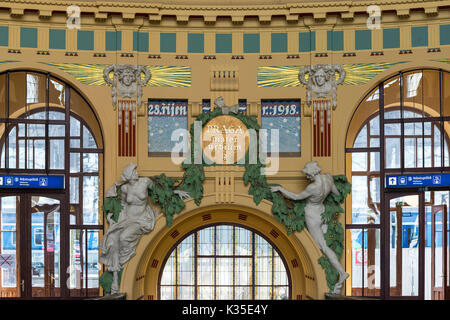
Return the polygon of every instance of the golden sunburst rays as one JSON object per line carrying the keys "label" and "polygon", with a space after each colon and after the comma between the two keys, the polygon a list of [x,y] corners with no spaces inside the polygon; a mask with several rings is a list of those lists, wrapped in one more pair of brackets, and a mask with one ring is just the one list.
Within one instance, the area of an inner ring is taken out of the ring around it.
{"label": "golden sunburst rays", "polygon": [[258,67],[257,81],[258,87],[294,87],[300,85],[299,81],[298,76],[301,66],[270,66],[268,67]]}
{"label": "golden sunburst rays", "polygon": [[[151,78],[147,85],[148,86],[163,87],[191,87],[191,68],[184,66],[147,66],[151,73]],[[48,65],[55,67],[68,73],[82,83],[88,85],[97,85],[102,86],[106,85],[103,76],[103,70],[109,65],[99,64],[88,64],[44,63]],[[141,73],[141,79],[144,79],[144,75]],[[112,78],[112,73],[108,76]]]}
{"label": "golden sunburst rays", "polygon": [[406,60],[401,62],[387,63],[371,63],[357,64],[353,64],[343,65],[346,72],[346,77],[344,81],[344,85],[361,85],[366,83],[372,79],[380,73],[394,66],[399,64],[406,63]]}
{"label": "golden sunburst rays", "polygon": [[[259,87],[292,87],[301,86],[298,77],[298,73],[303,66],[272,66],[268,67],[258,67],[257,83]],[[346,72],[346,77],[343,85],[358,85],[365,84],[377,75],[395,65],[406,62],[396,62],[394,63],[379,63],[349,64],[343,65]],[[340,76],[336,73],[336,79]],[[308,79],[308,73],[305,78]]]}
{"label": "golden sunburst rays", "polygon": [[57,68],[69,74],[85,85],[97,85],[101,86],[106,85],[106,83],[103,78],[103,69],[109,65],[99,64],[73,64],[59,63],[61,64],[55,63],[43,63]]}
{"label": "golden sunburst rays", "polygon": [[191,87],[191,68],[184,66],[147,66],[151,73],[151,79],[146,86],[165,87]]}

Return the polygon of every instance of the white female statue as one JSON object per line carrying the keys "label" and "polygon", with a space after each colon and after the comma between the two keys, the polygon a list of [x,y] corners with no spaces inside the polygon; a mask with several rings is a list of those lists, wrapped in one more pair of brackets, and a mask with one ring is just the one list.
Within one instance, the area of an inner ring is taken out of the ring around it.
{"label": "white female statue", "polygon": [[327,230],[327,226],[322,220],[322,214],[325,209],[323,203],[326,198],[331,192],[336,195],[340,195],[334,183],[333,177],[329,174],[320,174],[321,169],[315,160],[306,164],[302,171],[312,183],[307,186],[306,190],[298,194],[290,192],[280,186],[271,187],[272,192],[280,192],[286,197],[293,200],[306,200],[305,213],[305,217],[306,227],[322,251],[329,259],[331,264],[339,273],[339,278],[332,293],[339,294],[342,287],[343,283],[349,276],[342,267],[334,251],[327,246],[324,236]]}
{"label": "white female statue", "polygon": [[[148,189],[152,187],[153,181],[147,177],[139,177],[137,171],[137,164],[131,163],[123,170],[122,177],[122,182],[117,183],[107,191],[106,197],[117,197],[116,189],[119,185],[121,192],[121,203],[123,208],[119,215],[117,223],[111,219],[113,213],[108,213],[107,218],[110,225],[102,240],[100,247],[101,250],[100,261],[106,265],[108,271],[113,272],[113,281],[111,287],[111,294],[119,293],[118,274],[128,260],[130,260],[135,254],[137,243],[142,235],[151,231],[154,227],[157,215],[152,209],[147,202],[148,198]],[[189,193],[175,189],[174,193],[182,199],[189,198]]]}

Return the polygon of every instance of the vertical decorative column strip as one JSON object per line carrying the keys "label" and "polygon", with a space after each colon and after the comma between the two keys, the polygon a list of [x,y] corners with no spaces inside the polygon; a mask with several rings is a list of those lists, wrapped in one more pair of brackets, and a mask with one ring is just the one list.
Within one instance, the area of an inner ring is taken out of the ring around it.
{"label": "vertical decorative column strip", "polygon": [[313,103],[313,152],[315,157],[327,157],[331,156],[331,100],[318,100],[314,99],[312,103]]}
{"label": "vertical decorative column strip", "polygon": [[[151,79],[151,74],[147,67],[136,65],[109,65],[103,71],[103,77],[106,83],[112,86],[112,99],[113,107],[118,113],[118,157],[136,157],[136,126],[137,108],[141,106],[142,92],[142,87]],[[112,77],[109,76],[113,73]]]}

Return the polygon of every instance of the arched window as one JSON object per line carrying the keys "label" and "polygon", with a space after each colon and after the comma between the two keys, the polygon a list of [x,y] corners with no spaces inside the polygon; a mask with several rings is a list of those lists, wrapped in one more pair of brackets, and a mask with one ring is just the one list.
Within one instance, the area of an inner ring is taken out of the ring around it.
{"label": "arched window", "polygon": [[206,227],[189,234],[170,251],[160,274],[159,296],[161,300],[183,299],[207,300],[222,299],[290,299],[290,277],[285,266],[285,262],[276,249],[262,236],[256,232],[239,225],[220,224]]}
{"label": "arched window", "polygon": [[[17,247],[11,243],[3,243],[2,250],[6,248],[18,257],[17,264],[21,268],[15,274],[10,272],[8,278],[9,288],[5,289],[6,277],[0,277],[0,295],[5,296],[4,291],[9,290],[6,295],[24,297],[47,296],[64,297],[98,296],[100,266],[98,258],[100,232],[103,228],[99,201],[103,191],[103,141],[100,127],[94,112],[88,103],[74,88],[49,74],[24,71],[11,71],[0,74],[0,175],[62,176],[64,180],[64,190],[0,188],[0,220],[3,230],[14,231],[14,239],[30,239],[30,244]],[[31,257],[31,261],[24,260],[27,255]]]}
{"label": "arched window", "polygon": [[[346,143],[347,175],[352,184],[352,193],[346,206],[347,252],[346,267],[351,276],[347,283],[347,295],[383,297],[396,296],[415,296],[429,298],[430,278],[419,279],[419,273],[427,274],[429,258],[419,261],[418,256],[428,256],[431,227],[431,208],[445,203],[442,199],[446,198],[448,203],[448,191],[408,189],[387,189],[385,185],[386,175],[450,173],[449,145],[450,119],[450,73],[439,70],[422,69],[400,73],[382,82],[367,94],[356,110],[348,129]],[[423,212],[425,217],[422,223],[420,217],[419,212]],[[406,248],[415,250],[407,255]],[[421,228],[426,231],[419,238]]]}

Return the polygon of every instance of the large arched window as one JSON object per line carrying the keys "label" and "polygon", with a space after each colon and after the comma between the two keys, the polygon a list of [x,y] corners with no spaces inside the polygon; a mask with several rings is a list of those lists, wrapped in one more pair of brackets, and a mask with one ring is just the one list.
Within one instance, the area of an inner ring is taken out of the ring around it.
{"label": "large arched window", "polygon": [[[346,143],[347,175],[352,184],[352,192],[346,207],[346,224],[347,252],[346,267],[351,276],[347,283],[347,295],[382,297],[385,298],[403,296],[430,298],[431,289],[431,281],[428,276],[431,268],[431,212],[438,206],[448,203],[448,192],[440,189],[431,190],[407,189],[387,189],[385,185],[386,175],[424,174],[443,173],[450,172],[449,146],[450,118],[450,73],[439,70],[422,69],[402,72],[382,82],[367,94],[356,110],[348,129]],[[418,274],[425,274],[424,278]]]}
{"label": "large arched window", "polygon": [[171,250],[162,269],[160,276],[159,294],[161,300],[184,299],[206,300],[225,299],[290,299],[290,278],[284,261],[275,247],[268,242],[266,238],[254,231],[238,225],[220,224],[206,227],[195,231],[188,235]]}
{"label": "large arched window", "polygon": [[1,250],[17,256],[17,272],[1,273],[0,278],[0,296],[19,297],[78,297],[99,295],[99,240],[103,225],[99,202],[103,191],[103,142],[101,130],[95,114],[89,104],[74,88],[49,74],[25,71],[11,71],[0,74],[0,175],[64,176],[64,189],[57,190],[0,188],[0,220],[3,232],[14,232],[14,238],[23,239],[20,247],[3,239]]}

